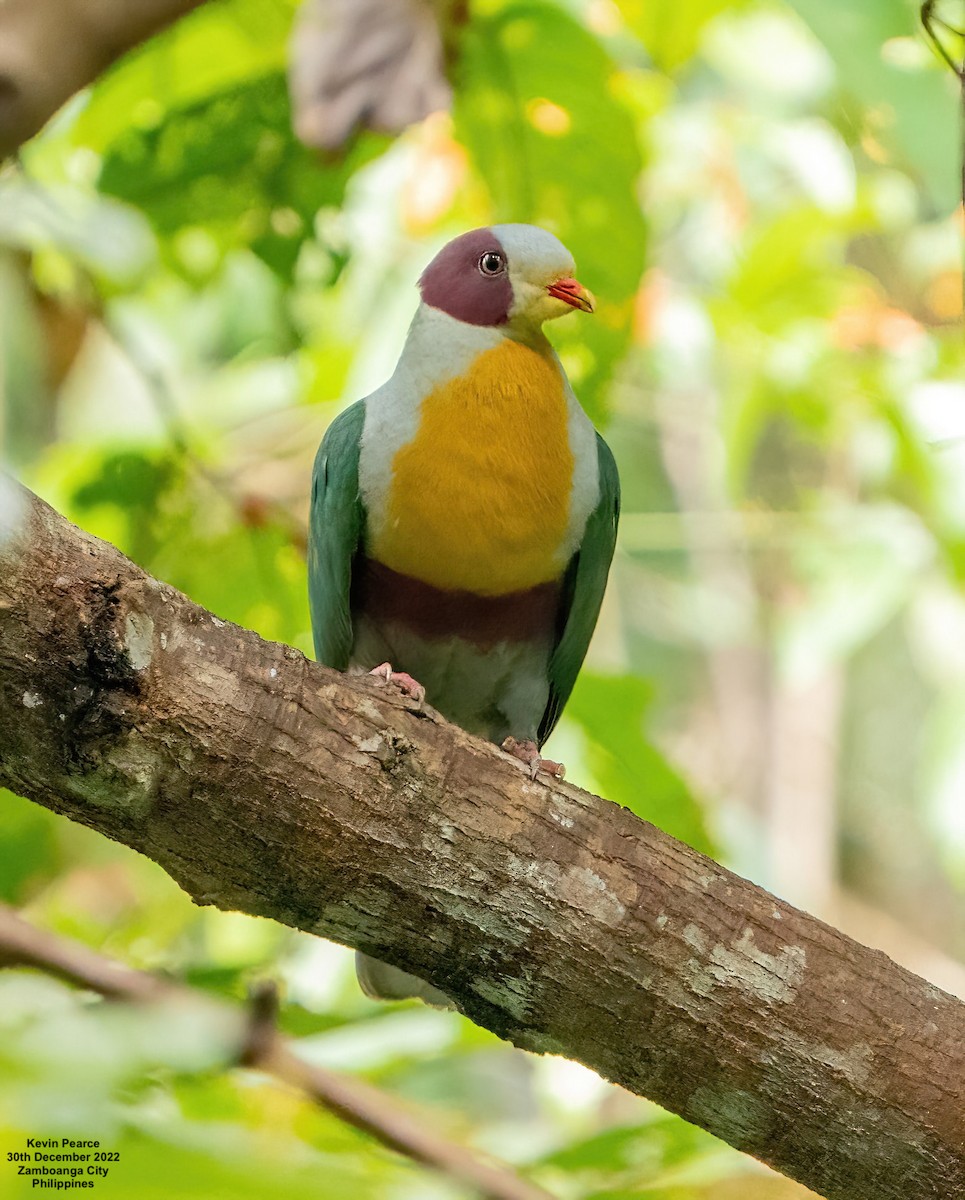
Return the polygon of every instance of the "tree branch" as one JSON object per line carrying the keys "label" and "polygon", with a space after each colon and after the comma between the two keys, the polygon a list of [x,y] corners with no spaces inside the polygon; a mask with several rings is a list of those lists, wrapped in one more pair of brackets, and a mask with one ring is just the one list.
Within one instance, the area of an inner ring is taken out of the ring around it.
{"label": "tree branch", "polygon": [[196,7],[204,0],[54,0],[5,0],[0,6],[0,161],[9,156],[38,131],[70,97],[91,82],[118,57]]}
{"label": "tree branch", "polygon": [[[237,1032],[239,1064],[264,1072],[304,1092],[315,1102],[384,1145],[475,1189],[485,1200],[552,1200],[549,1193],[528,1183],[507,1168],[485,1160],[461,1146],[434,1133],[390,1097],[363,1082],[305,1063],[293,1049],[293,1043],[276,1032],[273,1021],[257,1021],[257,1037],[246,1037],[244,1015],[239,1007],[142,971],[133,970],[74,941],[34,927],[0,903],[0,967],[33,967],[112,999],[140,1003],[177,1001],[194,1009],[217,1012],[223,1024]],[[264,994],[255,1000],[254,1013],[264,1016]]]}
{"label": "tree branch", "polygon": [[429,713],[419,715],[366,679],[342,677],[205,612],[24,492],[23,516],[0,552],[0,783],[152,856],[199,902],[266,916],[362,949],[443,987],[470,1018],[525,1049],[564,1054],[668,1108],[833,1200],[948,1200],[965,1193],[965,1006],[885,958],[755,887],[616,806],[564,784],[531,783],[518,763]]}

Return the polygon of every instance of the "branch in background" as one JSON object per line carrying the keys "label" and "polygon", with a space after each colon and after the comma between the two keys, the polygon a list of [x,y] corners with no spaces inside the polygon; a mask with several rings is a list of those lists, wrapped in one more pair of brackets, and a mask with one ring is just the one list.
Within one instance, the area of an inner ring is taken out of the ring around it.
{"label": "branch in background", "polygon": [[833,1200],[943,1200],[965,1192],[965,1006],[885,958],[757,888],[615,805],[564,784],[531,781],[515,759],[360,677],[347,678],[217,618],[144,573],[109,545],[78,531],[30,493],[17,488],[21,519],[0,550],[0,783],[151,856],[199,902],[261,915],[343,942],[419,975],[445,990],[471,1019],[525,1049],[566,1055],[699,1125]]}
{"label": "branch in background", "polygon": [[198,6],[203,0],[77,0],[6,0],[0,6],[0,161],[14,154],[25,141],[34,136],[70,97],[87,85],[124,53]]}
{"label": "branch in background", "polygon": [[181,414],[177,399],[163,371],[140,354],[112,321],[103,318],[100,327],[104,335],[142,381],[172,448],[180,460],[186,464],[196,478],[206,484],[220,501],[224,503],[247,532],[273,524],[282,531],[303,559],[307,556],[308,531],[306,523],[293,514],[290,505],[278,502],[271,497],[237,488],[233,476],[212,468],[195,449],[190,430]]}
{"label": "branch in background", "polygon": [[936,11],[936,0],[925,0],[920,9],[920,18],[925,32],[934,49],[945,63],[956,75],[965,88],[965,58],[958,62],[944,43],[942,35],[950,35],[957,40],[965,39],[965,25],[961,28],[955,27]]}
{"label": "branch in background", "polygon": [[508,1168],[483,1159],[459,1145],[433,1133],[427,1121],[417,1119],[386,1094],[363,1082],[305,1063],[292,1048],[292,1041],[280,1035],[274,1027],[275,991],[262,988],[253,999],[251,1019],[246,1022],[241,1007],[215,999],[200,991],[127,967],[72,940],[49,933],[26,922],[5,905],[0,905],[0,967],[32,967],[112,999],[140,1003],[161,1003],[174,999],[205,1012],[217,1012],[229,1028],[238,1027],[238,1063],[264,1072],[304,1092],[312,1100],[391,1149],[475,1189],[485,1200],[552,1200],[549,1193],[521,1179]]}

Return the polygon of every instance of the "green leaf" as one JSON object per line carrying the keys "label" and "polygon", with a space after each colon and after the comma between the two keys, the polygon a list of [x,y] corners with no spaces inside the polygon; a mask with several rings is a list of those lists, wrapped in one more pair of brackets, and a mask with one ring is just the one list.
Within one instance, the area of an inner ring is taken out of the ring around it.
{"label": "green leaf", "polygon": [[167,537],[162,539],[156,554],[146,565],[153,573],[188,594],[194,600],[220,617],[253,629],[268,639],[280,640],[308,650],[310,643],[304,556],[292,543],[290,531],[271,525],[250,528],[236,523],[227,529],[207,528],[203,519],[191,522],[192,513],[171,513]]}
{"label": "green leaf", "polygon": [[596,38],[559,8],[545,3],[511,3],[496,14],[475,18],[464,34],[457,84],[454,125],[491,197],[496,221],[534,223],[554,231],[574,254],[581,280],[598,296],[598,312],[590,318],[570,318],[551,327],[551,335],[586,409],[597,419],[606,411],[602,390],[625,351],[629,339],[632,303],[644,264],[645,227],[636,190],[643,160],[631,114],[618,97],[619,81],[615,68]]}
{"label": "green leaf", "polygon": [[754,325],[769,333],[778,331],[796,318],[825,315],[831,311],[841,292],[843,280],[840,271],[849,224],[847,219],[826,213],[811,205],[802,205],[784,211],[749,232],[729,285],[726,298],[718,307],[735,306],[753,315]]}
{"label": "green leaf", "polygon": [[103,521],[106,525],[100,535],[120,545],[122,549],[142,565],[149,562],[163,533],[159,531],[159,519],[165,494],[177,492],[184,484],[183,465],[177,463],[170,452],[144,452],[137,450],[120,450],[106,454],[101,461],[93,455],[91,465],[95,471],[74,487],[70,497],[70,505],[86,528],[91,529]]}
{"label": "green leaf", "polygon": [[579,1179],[588,1190],[579,1194],[603,1200],[627,1200],[644,1195],[667,1200],[672,1196],[681,1198],[696,1195],[688,1189],[670,1190],[675,1184],[699,1181],[703,1175],[716,1181],[741,1166],[742,1158],[711,1135],[676,1116],[655,1109],[651,1119],[636,1124],[613,1127],[574,1141],[538,1161],[541,1168],[552,1167],[565,1171],[568,1180]]}
{"label": "green leaf", "polygon": [[86,104],[70,131],[71,143],[102,153],[131,128],[151,128],[163,123],[165,113],[201,102],[267,72],[284,70],[287,62],[287,48],[296,0],[222,0],[202,6],[127,55],[93,85]]}
{"label": "green leaf", "polygon": [[604,795],[706,854],[714,852],[699,803],[685,782],[648,738],[646,732],[646,715],[652,700],[653,689],[647,681],[631,675],[606,676],[584,671],[580,675],[566,711],[567,716],[581,727],[588,740],[588,760]]}
{"label": "green leaf", "polygon": [[[922,49],[917,6],[898,0],[790,0],[791,4],[819,38],[837,65],[841,88],[855,97],[866,108],[870,134],[901,165],[910,167],[919,175],[938,211],[949,213],[959,203],[961,152],[955,82],[952,73],[939,66],[932,55]],[[888,51],[897,44],[906,51],[898,57]]]}
{"label": "green leaf", "polygon": [[100,504],[113,504],[125,509],[147,511],[155,507],[162,492],[171,485],[177,470],[170,458],[151,458],[139,451],[119,451],[108,455],[104,460],[100,473],[79,486],[74,492],[73,501],[82,511]]}
{"label": "green leaf", "polygon": [[63,857],[59,850],[54,825],[56,819],[46,810],[5,790],[0,788],[0,899],[12,905],[20,905],[26,902],[34,890],[45,882],[62,867]]}
{"label": "green leaf", "polygon": [[[302,243],[313,236],[315,215],[321,207],[340,205],[347,181],[357,168],[381,150],[385,140],[371,135],[359,138],[347,155],[336,163],[323,164],[293,137],[286,78],[281,71],[260,75],[199,102],[162,113],[162,120],[147,128],[130,127],[111,144],[104,158],[99,180],[100,190],[141,208],[161,235],[171,238],[186,231],[203,228],[207,241],[200,245],[183,240],[174,244],[175,260],[190,271],[205,275],[219,262],[219,252],[234,246],[248,246],[284,279],[290,277]],[[212,238],[218,248],[211,253]]]}
{"label": "green leaf", "polygon": [[655,65],[663,71],[672,73],[688,63],[697,51],[704,28],[713,18],[725,11],[731,12],[747,7],[747,0],[682,0],[672,3],[659,3],[652,0],[617,0],[617,5],[630,27],[640,39]]}

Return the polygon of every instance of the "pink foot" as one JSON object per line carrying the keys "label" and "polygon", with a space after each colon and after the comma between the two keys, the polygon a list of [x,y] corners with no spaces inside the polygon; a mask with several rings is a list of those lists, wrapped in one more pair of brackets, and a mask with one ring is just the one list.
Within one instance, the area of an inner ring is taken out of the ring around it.
{"label": "pink foot", "polygon": [[386,661],[368,673],[378,678],[386,684],[396,685],[404,695],[413,698],[420,709],[423,705],[426,693],[425,688],[407,673],[393,671],[391,664]]}
{"label": "pink foot", "polygon": [[545,773],[559,780],[563,780],[565,776],[565,768],[564,764],[540,757],[539,750],[535,743],[530,740],[520,742],[511,736],[504,739],[501,748],[528,765],[531,779],[535,779],[540,771]]}

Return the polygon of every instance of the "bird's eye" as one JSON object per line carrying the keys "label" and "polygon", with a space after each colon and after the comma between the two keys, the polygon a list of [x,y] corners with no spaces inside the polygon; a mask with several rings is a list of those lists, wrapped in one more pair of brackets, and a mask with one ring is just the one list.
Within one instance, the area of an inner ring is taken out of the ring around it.
{"label": "bird's eye", "polygon": [[500,274],[505,268],[505,261],[503,255],[495,251],[488,251],[481,256],[478,263],[478,267],[481,273],[485,275],[491,276]]}

